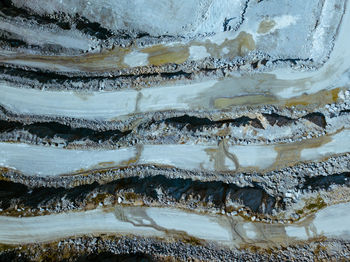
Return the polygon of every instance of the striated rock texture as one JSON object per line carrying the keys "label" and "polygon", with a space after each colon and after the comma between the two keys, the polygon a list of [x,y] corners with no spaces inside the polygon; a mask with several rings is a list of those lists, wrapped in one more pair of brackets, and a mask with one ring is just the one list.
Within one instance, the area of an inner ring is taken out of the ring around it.
{"label": "striated rock texture", "polygon": [[269,0],[150,0],[146,1],[78,0],[2,0],[0,4],[0,261],[308,261],[313,260],[338,261],[350,259],[350,70],[350,6],[347,0]]}

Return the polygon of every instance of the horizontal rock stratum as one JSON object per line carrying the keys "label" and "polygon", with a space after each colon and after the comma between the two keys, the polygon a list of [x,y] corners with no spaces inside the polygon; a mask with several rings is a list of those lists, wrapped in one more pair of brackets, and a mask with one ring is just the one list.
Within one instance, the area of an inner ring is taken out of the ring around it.
{"label": "horizontal rock stratum", "polygon": [[350,198],[350,8],[346,0],[275,0],[152,0],[146,1],[78,0],[4,0],[0,5],[0,260],[9,261],[236,261],[269,261],[350,260],[349,216]]}

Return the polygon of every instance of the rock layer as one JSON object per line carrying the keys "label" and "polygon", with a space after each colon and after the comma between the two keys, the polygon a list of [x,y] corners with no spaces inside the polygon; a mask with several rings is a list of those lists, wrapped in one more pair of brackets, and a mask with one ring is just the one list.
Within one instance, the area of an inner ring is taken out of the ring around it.
{"label": "rock layer", "polygon": [[263,260],[348,259],[349,226],[347,222],[350,197],[349,179],[350,78],[349,26],[350,14],[347,0],[287,1],[282,7],[278,0],[260,1],[251,0],[141,1],[73,1],[11,0],[0,2],[0,230],[1,256],[34,260],[60,260],[120,258],[159,260]]}

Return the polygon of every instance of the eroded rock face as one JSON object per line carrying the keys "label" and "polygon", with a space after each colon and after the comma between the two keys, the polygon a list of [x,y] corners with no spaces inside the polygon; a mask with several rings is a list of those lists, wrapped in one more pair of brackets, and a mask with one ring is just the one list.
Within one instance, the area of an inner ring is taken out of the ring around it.
{"label": "eroded rock face", "polygon": [[15,259],[72,261],[113,259],[176,260],[272,260],[349,259],[349,237],[350,167],[349,161],[350,95],[349,85],[350,53],[350,11],[346,0],[300,1],[255,0],[135,1],[6,0],[0,3],[0,230],[1,256]]}

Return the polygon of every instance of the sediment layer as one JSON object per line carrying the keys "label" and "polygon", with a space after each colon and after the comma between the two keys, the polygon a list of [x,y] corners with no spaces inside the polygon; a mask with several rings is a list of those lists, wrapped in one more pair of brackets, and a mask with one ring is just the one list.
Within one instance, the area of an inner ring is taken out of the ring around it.
{"label": "sediment layer", "polygon": [[[94,260],[98,259],[199,260],[207,261],[238,260],[276,260],[345,259],[349,257],[348,212],[350,200],[349,176],[350,80],[350,36],[349,32],[350,14],[348,3],[343,0],[287,1],[282,9],[278,1],[229,0],[163,1],[136,2],[100,0],[90,2],[13,0],[0,2],[0,256],[33,260]],[[171,22],[163,22],[171,15]]]}

